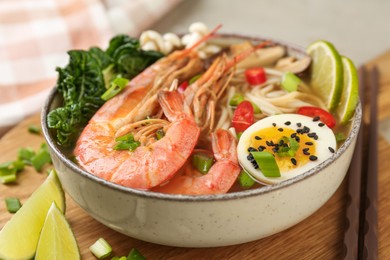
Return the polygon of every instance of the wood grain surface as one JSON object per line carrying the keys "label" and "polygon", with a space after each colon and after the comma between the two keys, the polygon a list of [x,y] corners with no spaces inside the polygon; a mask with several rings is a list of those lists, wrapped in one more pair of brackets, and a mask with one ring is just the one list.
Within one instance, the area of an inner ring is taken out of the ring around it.
{"label": "wood grain surface", "polygon": [[[346,181],[344,181],[337,191],[326,204],[310,217],[288,230],[260,240],[235,246],[196,249],[188,248],[180,248],[156,245],[131,238],[116,232],[108,228],[96,221],[88,215],[68,196],[66,216],[75,234],[80,250],[83,259],[95,259],[88,249],[98,238],[103,237],[113,246],[114,255],[127,255],[131,248],[135,247],[148,259],[341,259],[343,255],[344,218],[346,198]],[[379,241],[379,259],[390,259],[390,144],[386,142],[384,138],[380,136],[379,143]],[[28,133],[27,128],[30,124],[39,124],[39,114],[23,121],[0,139],[0,163],[16,159],[18,149],[22,147],[30,147],[36,150],[44,140],[42,136]],[[0,185],[0,228],[12,217],[5,208],[4,197],[18,197],[23,203],[46,177],[46,173],[38,173],[29,166],[23,172],[19,174],[17,183],[12,185]],[[370,62],[368,66],[377,65],[381,74],[380,81],[381,85],[379,103],[379,120],[390,119],[390,51]]]}

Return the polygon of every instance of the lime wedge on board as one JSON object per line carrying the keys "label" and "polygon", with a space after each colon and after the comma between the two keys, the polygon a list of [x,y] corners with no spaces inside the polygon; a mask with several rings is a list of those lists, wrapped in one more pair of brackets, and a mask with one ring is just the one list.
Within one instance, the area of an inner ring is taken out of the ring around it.
{"label": "lime wedge on board", "polygon": [[40,186],[30,197],[10,220],[5,225],[0,232],[0,259],[32,259],[35,255],[40,233],[42,228],[48,211],[54,200],[62,212],[65,212],[65,199],[63,190],[56,174],[53,170],[45,181]]}
{"label": "lime wedge on board", "polygon": [[315,93],[319,95],[325,103],[326,107],[330,110],[333,110],[337,107],[339,103],[343,85],[343,67],[340,55],[332,44],[323,40],[319,40],[309,45],[306,52],[311,56],[312,60],[311,69],[310,84]]}
{"label": "lime wedge on board", "polygon": [[339,115],[341,124],[347,124],[353,116],[357,105],[359,100],[359,91],[358,74],[356,69],[353,63],[349,58],[342,56],[342,60],[344,75],[344,79],[343,90],[341,96],[340,103],[337,109],[337,114]]}
{"label": "lime wedge on board", "polygon": [[48,212],[41,232],[35,257],[35,260],[58,259],[70,259],[75,260],[80,259],[79,251],[76,240],[70,227],[65,217],[58,207],[56,205],[54,201]]}

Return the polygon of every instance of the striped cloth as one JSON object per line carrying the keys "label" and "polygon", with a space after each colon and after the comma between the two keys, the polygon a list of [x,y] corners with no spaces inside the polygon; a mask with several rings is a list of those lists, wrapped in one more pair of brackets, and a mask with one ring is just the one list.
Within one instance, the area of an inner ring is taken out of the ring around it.
{"label": "striped cloth", "polygon": [[70,49],[86,49],[93,46],[107,47],[109,38],[118,33],[127,33],[137,37],[141,32],[150,26],[176,5],[181,0],[52,0],[0,0],[0,135],[7,128],[13,125],[25,117],[40,110],[48,93],[55,83],[57,74],[55,70],[56,66],[64,66],[67,62],[67,56],[66,51]]}

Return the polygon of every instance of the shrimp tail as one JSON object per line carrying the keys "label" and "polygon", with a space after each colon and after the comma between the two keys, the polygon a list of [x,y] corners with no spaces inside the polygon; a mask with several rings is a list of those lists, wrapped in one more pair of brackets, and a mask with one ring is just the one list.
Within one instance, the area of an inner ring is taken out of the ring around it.
{"label": "shrimp tail", "polygon": [[238,164],[237,154],[236,149],[237,145],[236,144],[236,139],[227,131],[223,129],[217,129],[212,135],[212,146],[214,154],[215,159],[218,161],[229,161],[233,163]]}
{"label": "shrimp tail", "polygon": [[171,121],[176,121],[180,119],[180,118],[183,114],[183,110],[187,116],[192,116],[189,106],[185,103],[182,96],[179,92],[175,91],[160,91],[158,95],[158,100],[163,110],[166,117]]}

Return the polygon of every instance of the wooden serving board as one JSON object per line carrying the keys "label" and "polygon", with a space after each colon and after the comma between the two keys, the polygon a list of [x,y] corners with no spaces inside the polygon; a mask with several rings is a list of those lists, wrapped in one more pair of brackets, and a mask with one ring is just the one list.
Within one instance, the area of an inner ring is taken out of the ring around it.
{"label": "wooden serving board", "polygon": [[[285,231],[257,241],[234,246],[196,249],[171,247],[158,245],[137,240],[123,235],[108,228],[96,221],[88,215],[68,196],[66,216],[75,234],[80,250],[83,259],[95,259],[88,249],[98,238],[103,237],[113,246],[114,255],[126,255],[134,246],[148,259],[341,259],[343,255],[343,241],[347,184],[345,180],[337,191],[323,207],[311,216],[297,225]],[[379,213],[379,259],[390,259],[390,144],[380,135],[379,146],[379,201],[378,205]],[[16,159],[18,149],[22,147],[30,147],[36,150],[44,140],[42,136],[30,134],[27,130],[28,125],[33,124],[39,125],[39,114],[23,121],[0,139],[0,163]],[[17,183],[12,185],[0,185],[0,228],[13,216],[5,208],[4,197],[18,197],[23,203],[43,181],[47,175],[43,173],[38,173],[30,167],[19,174]],[[376,64],[379,68],[381,75],[380,81],[381,85],[379,103],[379,121],[390,120],[390,51],[370,62],[369,66]]]}

